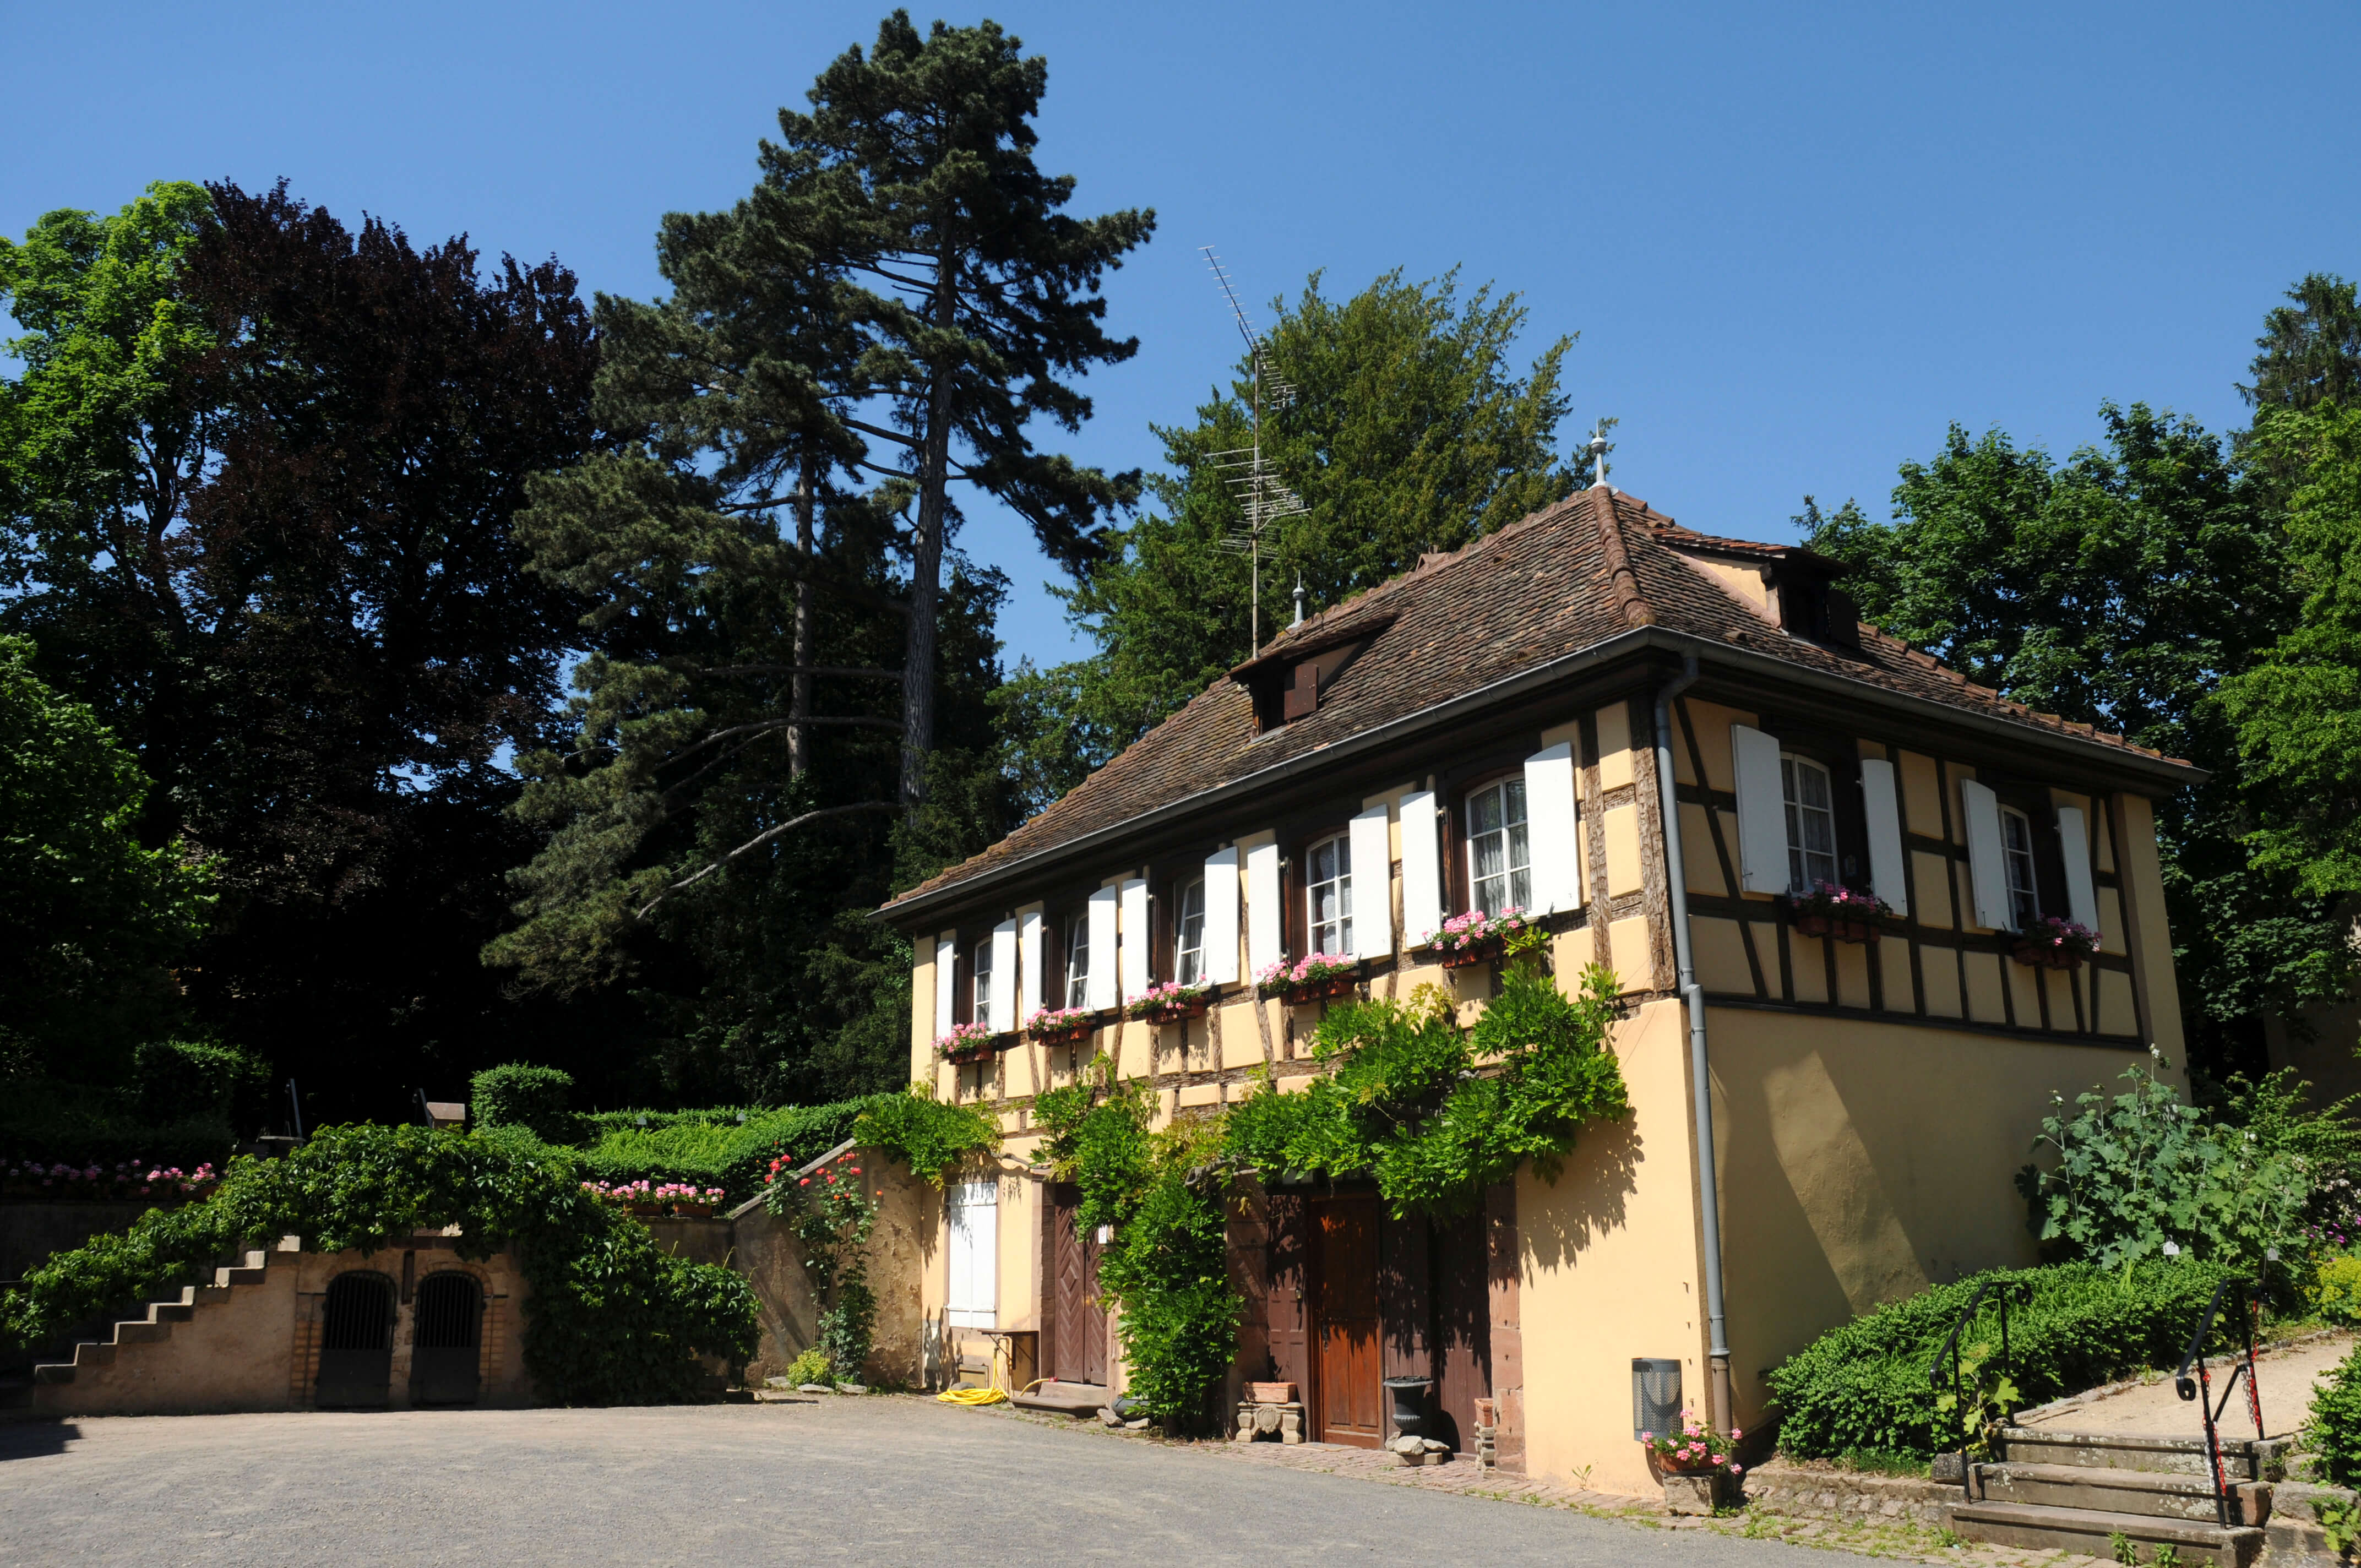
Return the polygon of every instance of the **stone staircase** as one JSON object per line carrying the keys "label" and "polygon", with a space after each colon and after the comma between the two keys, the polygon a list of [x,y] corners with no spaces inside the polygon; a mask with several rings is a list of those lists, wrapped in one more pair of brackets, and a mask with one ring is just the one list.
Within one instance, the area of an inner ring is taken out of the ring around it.
{"label": "stone staircase", "polygon": [[38,1363],[32,1366],[30,1382],[11,1403],[38,1409],[55,1398],[44,1397],[44,1390],[103,1376],[104,1371],[139,1347],[168,1343],[176,1325],[192,1321],[199,1308],[226,1302],[237,1288],[264,1283],[272,1254],[260,1248],[246,1251],[239,1264],[216,1267],[212,1284],[183,1287],[176,1300],[149,1303],[143,1317],[115,1321],[104,1340],[81,1340],[74,1343],[70,1362]]}
{"label": "stone staircase", "polygon": [[1964,1540],[2123,1560],[2118,1543],[2129,1541],[2139,1562],[2209,1563],[2247,1568],[2262,1551],[2283,1440],[2223,1440],[2222,1465],[2231,1497],[2230,1525],[2222,1525],[2204,1439],[2078,1433],[2008,1427],[1995,1440],[1995,1459],[1971,1466],[1967,1497],[1947,1506],[1950,1528]]}

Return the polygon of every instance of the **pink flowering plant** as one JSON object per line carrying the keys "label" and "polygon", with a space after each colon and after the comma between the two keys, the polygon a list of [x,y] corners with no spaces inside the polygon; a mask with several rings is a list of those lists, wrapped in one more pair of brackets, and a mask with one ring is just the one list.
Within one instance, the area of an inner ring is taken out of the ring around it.
{"label": "pink flowering plant", "polygon": [[1479,909],[1446,919],[1441,928],[1432,933],[1424,945],[1444,954],[1473,949],[1490,942],[1504,942],[1532,927],[1535,920],[1521,906],[1511,905],[1494,916]]}
{"label": "pink flowering plant", "polygon": [[1087,1029],[1095,1025],[1097,1014],[1089,1008],[1043,1008],[1036,1011],[1026,1023],[1026,1033],[1035,1036],[1062,1035]]}
{"label": "pink flowering plant", "polygon": [[1870,921],[1892,916],[1892,909],[1874,894],[1825,881],[1817,883],[1808,893],[1789,895],[1785,902],[1794,914],[1846,921]]}
{"label": "pink flowering plant", "polygon": [[2070,919],[2051,916],[2039,917],[2015,934],[2016,945],[2045,957],[2081,959],[2089,957],[2099,949],[2101,937],[2092,929]]}
{"label": "pink flowering plant", "polygon": [[1290,963],[1283,959],[1265,967],[1255,976],[1258,993],[1267,997],[1338,979],[1359,975],[1359,960],[1336,955],[1312,954]]}
{"label": "pink flowering plant", "polygon": [[1665,1434],[1642,1433],[1642,1443],[1657,1455],[1664,1470],[1678,1473],[1724,1472],[1737,1477],[1744,1471],[1735,1455],[1735,1446],[1743,1434],[1735,1429],[1724,1438],[1716,1434],[1695,1413],[1684,1411],[1682,1431]]}
{"label": "pink flowering plant", "polygon": [[653,1182],[644,1178],[638,1180],[610,1183],[590,1180],[581,1182],[582,1190],[606,1201],[620,1204],[719,1204],[725,1193],[721,1187],[704,1188],[689,1182]]}
{"label": "pink flowering plant", "polygon": [[972,1059],[991,1048],[994,1036],[988,1025],[980,1022],[954,1025],[950,1033],[939,1037],[935,1044],[939,1057],[946,1060]]}
{"label": "pink flowering plant", "polygon": [[1213,988],[1209,983],[1183,984],[1178,981],[1169,981],[1153,987],[1130,1001],[1126,1007],[1126,1017],[1143,1019],[1170,1011],[1179,1011],[1205,1002],[1212,995]]}
{"label": "pink flowering plant", "polygon": [[209,1161],[191,1170],[177,1166],[162,1167],[134,1158],[104,1165],[93,1161],[81,1165],[27,1160],[0,1162],[0,1192],[21,1197],[90,1201],[147,1198],[166,1199],[199,1196],[218,1182],[221,1175]]}

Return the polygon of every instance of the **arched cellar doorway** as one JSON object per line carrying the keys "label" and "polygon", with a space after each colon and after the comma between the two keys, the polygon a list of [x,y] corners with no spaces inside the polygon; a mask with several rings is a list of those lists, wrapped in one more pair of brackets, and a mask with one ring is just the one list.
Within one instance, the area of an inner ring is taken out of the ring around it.
{"label": "arched cellar doorway", "polygon": [[374,1272],[356,1271],[338,1275],[329,1283],[323,1309],[321,1349],[314,1403],[321,1408],[383,1407],[388,1401],[395,1307],[394,1283],[390,1277]]}
{"label": "arched cellar doorway", "polygon": [[473,1277],[457,1271],[430,1274],[418,1287],[414,1320],[411,1400],[417,1405],[472,1404],[479,1398],[482,1325],[485,1305],[482,1288]]}

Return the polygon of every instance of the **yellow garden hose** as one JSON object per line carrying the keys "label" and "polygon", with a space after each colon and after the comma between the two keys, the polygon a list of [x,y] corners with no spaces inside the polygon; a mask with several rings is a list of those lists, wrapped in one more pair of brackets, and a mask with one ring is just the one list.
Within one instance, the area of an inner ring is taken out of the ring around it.
{"label": "yellow garden hose", "polygon": [[1008,1398],[1005,1371],[1009,1356],[1009,1342],[1005,1338],[995,1336],[990,1364],[989,1383],[983,1387],[956,1387],[944,1390],[936,1396],[939,1402],[965,1407],[983,1407],[1005,1402]]}

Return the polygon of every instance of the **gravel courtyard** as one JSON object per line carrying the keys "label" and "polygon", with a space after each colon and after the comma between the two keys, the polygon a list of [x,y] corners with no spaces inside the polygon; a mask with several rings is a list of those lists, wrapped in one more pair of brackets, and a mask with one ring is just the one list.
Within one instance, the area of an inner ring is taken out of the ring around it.
{"label": "gravel courtyard", "polygon": [[1568,1512],[1278,1468],[892,1397],[788,1404],[656,1409],[131,1418],[0,1425],[0,1562],[14,1565],[237,1563],[751,1564],[812,1560],[899,1565],[1102,1562],[1198,1563],[1773,1564],[1842,1568],[1867,1559],[1779,1543],[1656,1530]]}

